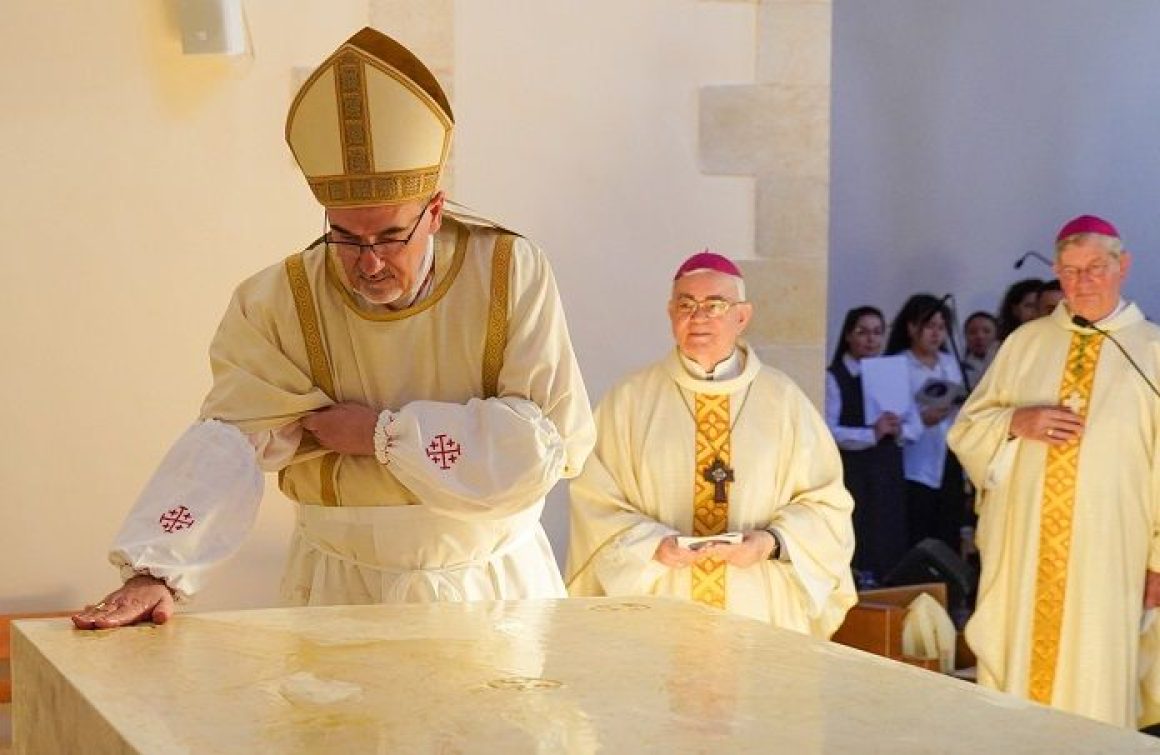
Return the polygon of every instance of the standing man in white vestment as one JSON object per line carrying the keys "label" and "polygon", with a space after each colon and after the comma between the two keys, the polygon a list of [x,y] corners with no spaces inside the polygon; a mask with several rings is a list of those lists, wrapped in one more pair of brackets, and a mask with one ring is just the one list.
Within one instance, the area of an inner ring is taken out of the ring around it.
{"label": "standing man in white vestment", "polygon": [[982,684],[1089,717],[1128,727],[1136,727],[1140,697],[1140,639],[1146,613],[1160,604],[1160,399],[1153,388],[1160,376],[1160,330],[1120,294],[1132,261],[1113,225],[1092,215],[1070,220],[1057,235],[1054,269],[1064,290],[1064,302],[1049,315],[1024,324],[1007,339],[948,434],[949,443],[980,492],[976,502],[979,518],[976,539],[983,564],[976,611],[965,629],[967,639],[978,659],[978,677]]}
{"label": "standing man in white vestment", "polygon": [[[765,365],[740,337],[753,315],[739,268],[726,257],[705,251],[688,259],[675,274],[668,310],[677,347],[660,362],[623,380],[610,391],[597,409],[598,444],[580,476],[571,483],[571,539],[566,572],[571,596],[669,595],[681,597],[820,637],[830,637],[856,599],[850,568],[854,542],[851,519],[852,499],[844,487],[840,456],[823,419],[796,385],[783,373]],[[699,544],[678,539],[683,536],[710,537],[737,532],[740,542]]]}
{"label": "standing man in white vestment", "polygon": [[349,39],[308,78],[289,109],[285,137],[325,214],[326,233],[302,251],[258,273],[238,287],[210,348],[214,382],[198,421],[173,447],[137,501],[114,544],[111,559],[121,570],[125,585],[73,618],[79,628],[100,628],[171,617],[175,600],[199,591],[210,568],[235,552],[252,525],[263,491],[263,471],[278,471],[281,490],[297,503],[297,523],[281,592],[289,605],[560,597],[564,586],[539,520],[545,495],[558,479],[578,473],[595,440],[594,425],[552,273],[543,254],[527,240],[479,219],[451,212],[438,185],[450,145],[454,121],[447,98],[432,73],[404,47],[369,27]]}

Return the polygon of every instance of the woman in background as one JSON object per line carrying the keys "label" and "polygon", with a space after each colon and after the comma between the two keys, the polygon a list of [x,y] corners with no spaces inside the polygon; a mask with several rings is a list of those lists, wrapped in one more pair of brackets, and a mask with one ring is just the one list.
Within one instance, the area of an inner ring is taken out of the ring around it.
{"label": "woman in background", "polygon": [[969,388],[976,386],[993,359],[998,347],[998,324],[996,318],[988,312],[976,311],[969,316],[964,324],[965,350],[963,358],[963,365]]}
{"label": "woman in background", "polygon": [[[853,524],[855,532],[854,575],[860,589],[874,587],[902,558],[909,547],[902,458],[903,422],[898,415],[887,411],[870,423],[865,416],[861,374],[861,360],[880,355],[885,341],[885,320],[880,310],[870,305],[848,310],[826,376],[825,420],[839,448],[843,463],[845,485],[854,499]],[[917,437],[921,429],[915,417],[908,424],[912,437]]]}
{"label": "woman in background", "polygon": [[923,394],[924,400],[916,400],[915,409],[921,420],[922,430],[915,442],[906,444],[903,450],[903,465],[907,491],[906,504],[910,546],[930,536],[942,540],[956,552],[960,553],[960,528],[966,520],[966,499],[961,465],[947,447],[946,437],[962,399],[963,376],[959,364],[946,350],[948,328],[952,326],[952,317],[946,303],[928,294],[916,294],[907,301],[893,322],[886,350],[886,354],[901,354],[906,357],[912,398]]}
{"label": "woman in background", "polygon": [[1038,292],[1043,282],[1036,278],[1029,278],[1018,281],[1010,286],[1004,294],[998,313],[999,341],[1003,341],[1007,336],[1022,324],[1039,317],[1038,302]]}
{"label": "woman in background", "polygon": [[1050,315],[1058,304],[1064,298],[1060,281],[1057,279],[1052,279],[1044,282],[1038,290],[1037,299],[1037,309],[1040,317],[1044,317]]}

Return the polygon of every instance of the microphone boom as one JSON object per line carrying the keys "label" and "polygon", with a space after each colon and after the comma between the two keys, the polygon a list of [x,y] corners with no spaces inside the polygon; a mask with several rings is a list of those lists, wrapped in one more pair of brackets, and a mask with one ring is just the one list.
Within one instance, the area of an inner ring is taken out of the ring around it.
{"label": "microphone boom", "polygon": [[1144,372],[1115,337],[1108,331],[1099,327],[1093,322],[1086,318],[1079,315],[1073,315],[1071,319],[1072,323],[1081,328],[1094,330],[1111,340],[1128,361],[1138,374],[1145,382],[1156,396],[1160,399],[1160,392]]}
{"label": "microphone boom", "polygon": [[1038,252],[1033,250],[1029,250],[1016,260],[1013,266],[1016,269],[1020,269],[1029,258],[1033,258],[1041,262],[1049,267],[1052,267],[1052,262]]}

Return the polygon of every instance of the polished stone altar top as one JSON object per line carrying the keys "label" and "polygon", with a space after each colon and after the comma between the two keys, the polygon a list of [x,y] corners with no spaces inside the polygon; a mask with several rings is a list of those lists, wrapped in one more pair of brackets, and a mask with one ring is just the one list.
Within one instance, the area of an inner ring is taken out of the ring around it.
{"label": "polished stone altar top", "polygon": [[15,680],[14,721],[17,752],[363,753],[818,752],[933,752],[1074,753],[1160,751],[1157,740],[999,694],[954,679],[688,603],[665,600],[574,599],[549,601],[279,609],[178,615],[170,624],[81,633],[62,620],[20,621],[14,638]]}

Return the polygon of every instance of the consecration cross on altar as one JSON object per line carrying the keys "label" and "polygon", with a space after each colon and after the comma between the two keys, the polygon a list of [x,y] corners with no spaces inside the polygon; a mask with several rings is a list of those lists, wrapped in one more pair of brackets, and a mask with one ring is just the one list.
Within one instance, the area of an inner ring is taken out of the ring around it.
{"label": "consecration cross on altar", "polygon": [[703,478],[714,485],[714,503],[723,503],[727,501],[726,488],[726,482],[734,482],[734,471],[718,457],[703,471]]}

